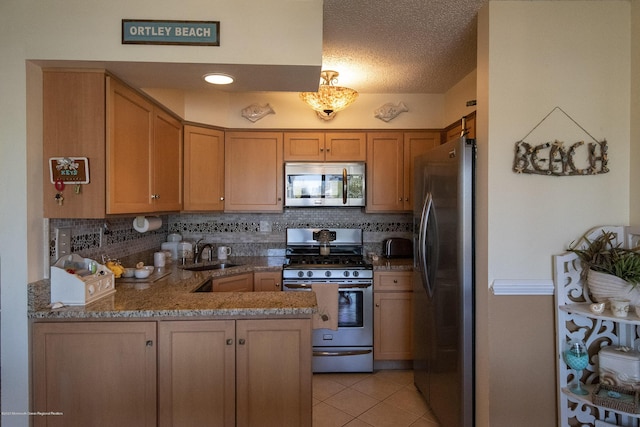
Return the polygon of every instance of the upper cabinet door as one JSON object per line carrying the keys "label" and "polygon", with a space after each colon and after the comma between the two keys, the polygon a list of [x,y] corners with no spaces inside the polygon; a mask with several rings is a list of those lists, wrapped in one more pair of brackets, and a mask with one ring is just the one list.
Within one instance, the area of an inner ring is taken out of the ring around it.
{"label": "upper cabinet door", "polygon": [[404,132],[404,211],[413,211],[413,189],[414,171],[413,167],[415,158],[440,145],[441,135],[439,131],[423,131],[419,132]]}
{"label": "upper cabinet door", "polygon": [[154,110],[153,155],[152,193],[151,198],[154,211],[178,211],[182,209],[183,148],[182,131],[182,126],[181,122],[169,114],[156,107]]}
{"label": "upper cabinet door", "polygon": [[279,132],[226,132],[225,137],[225,212],[264,212],[283,211],[283,134]]}
{"label": "upper cabinet door", "polygon": [[184,130],[184,211],[222,211],[224,207],[224,131],[190,125],[185,125]]}
{"label": "upper cabinet door", "polygon": [[182,207],[182,126],[180,121],[156,106],[137,92],[113,79],[107,78],[107,107],[107,214],[179,211]]}
{"label": "upper cabinet door", "polygon": [[366,133],[362,132],[327,132],[325,135],[325,161],[365,161],[367,145],[366,138]]}
{"label": "upper cabinet door", "polygon": [[366,183],[367,193],[366,212],[393,212],[404,211],[404,175],[403,136],[402,132],[373,132],[367,134],[367,179]]}
{"label": "upper cabinet door", "polygon": [[284,161],[325,161],[325,134],[322,132],[286,132],[284,135]]}
{"label": "upper cabinet door", "polygon": [[107,213],[111,214],[126,213],[138,213],[151,212],[153,208],[151,196],[152,190],[150,177],[152,172],[152,145],[154,117],[153,105],[140,95],[112,78],[107,78],[107,85],[108,89],[107,96],[108,121],[107,134]]}

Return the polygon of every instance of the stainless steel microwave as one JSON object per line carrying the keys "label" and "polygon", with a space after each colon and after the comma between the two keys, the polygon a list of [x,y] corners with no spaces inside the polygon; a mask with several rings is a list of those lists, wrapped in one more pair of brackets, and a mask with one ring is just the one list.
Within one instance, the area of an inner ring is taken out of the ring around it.
{"label": "stainless steel microwave", "polygon": [[365,206],[365,162],[333,163],[290,162],[285,164],[285,207],[307,207],[320,206],[335,207],[339,206],[352,207]]}

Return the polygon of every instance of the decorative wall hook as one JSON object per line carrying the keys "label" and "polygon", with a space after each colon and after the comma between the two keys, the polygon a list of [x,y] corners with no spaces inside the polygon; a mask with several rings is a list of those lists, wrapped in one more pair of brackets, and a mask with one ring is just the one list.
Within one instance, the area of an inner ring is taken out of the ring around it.
{"label": "decorative wall hook", "polygon": [[256,122],[264,117],[269,114],[275,114],[275,112],[269,104],[260,105],[258,104],[253,104],[243,109],[241,115],[247,119],[252,122]]}
{"label": "decorative wall hook", "polygon": [[374,111],[374,117],[375,117],[386,122],[390,121],[396,117],[401,113],[409,111],[405,104],[402,101],[397,104],[387,103],[380,107]]}

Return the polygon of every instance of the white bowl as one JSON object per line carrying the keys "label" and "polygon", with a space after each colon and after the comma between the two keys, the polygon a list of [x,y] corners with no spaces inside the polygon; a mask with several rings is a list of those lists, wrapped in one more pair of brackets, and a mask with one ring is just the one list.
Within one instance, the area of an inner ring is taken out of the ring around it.
{"label": "white bowl", "polygon": [[135,268],[125,268],[123,273],[121,277],[128,278],[134,277]]}
{"label": "white bowl", "polygon": [[149,277],[153,271],[153,267],[144,267],[139,269],[135,269],[134,273],[135,277],[140,279]]}

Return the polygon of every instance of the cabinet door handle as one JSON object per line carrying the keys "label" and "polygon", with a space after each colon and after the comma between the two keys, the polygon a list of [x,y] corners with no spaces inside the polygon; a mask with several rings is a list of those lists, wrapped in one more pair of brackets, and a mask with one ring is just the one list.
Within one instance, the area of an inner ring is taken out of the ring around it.
{"label": "cabinet door handle", "polygon": [[146,342],[146,346],[148,347],[152,347],[153,345],[153,341],[151,340],[147,340]]}
{"label": "cabinet door handle", "polygon": [[398,280],[396,279],[393,280],[394,283],[398,283]]}
{"label": "cabinet door handle", "polygon": [[220,196],[220,201],[224,201],[225,199],[223,195],[221,198]]}
{"label": "cabinet door handle", "polygon": [[244,345],[245,343],[245,339],[239,339],[239,341],[238,341],[240,345]]}
{"label": "cabinet door handle", "polygon": [[380,304],[378,303],[375,304],[376,307],[380,307]]}
{"label": "cabinet door handle", "polygon": [[226,344],[228,345],[232,345],[233,343],[233,339],[230,339],[230,338],[226,340]]}

